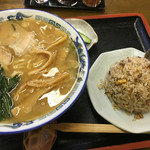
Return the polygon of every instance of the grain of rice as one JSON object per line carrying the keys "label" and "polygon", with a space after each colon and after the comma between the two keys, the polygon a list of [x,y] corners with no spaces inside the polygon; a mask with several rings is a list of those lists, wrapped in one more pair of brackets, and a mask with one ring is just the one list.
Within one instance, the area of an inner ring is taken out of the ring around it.
{"label": "grain of rice", "polygon": [[121,109],[129,113],[136,113],[134,114],[140,113],[142,114],[150,111],[150,62],[148,59],[141,57],[137,57],[133,56],[135,57],[128,57],[117,62],[113,65],[111,65],[106,77],[104,84],[105,92],[115,108]]}

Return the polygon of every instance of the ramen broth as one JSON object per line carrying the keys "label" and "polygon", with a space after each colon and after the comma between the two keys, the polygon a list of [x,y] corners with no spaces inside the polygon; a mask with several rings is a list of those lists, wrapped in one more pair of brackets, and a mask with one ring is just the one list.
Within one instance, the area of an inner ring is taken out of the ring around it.
{"label": "ramen broth", "polygon": [[0,24],[0,48],[7,52],[11,55],[11,61],[7,66],[4,62],[0,62],[4,68],[6,76],[11,77],[18,75],[21,79],[18,85],[14,90],[11,95],[13,99],[14,106],[11,111],[12,115],[12,118],[6,121],[16,122],[17,121],[26,121],[34,119],[42,116],[46,114],[51,111],[64,101],[71,91],[76,84],[79,66],[77,51],[73,43],[69,38],[67,34],[51,25],[44,22],[31,19],[26,19],[19,21],[6,21]]}

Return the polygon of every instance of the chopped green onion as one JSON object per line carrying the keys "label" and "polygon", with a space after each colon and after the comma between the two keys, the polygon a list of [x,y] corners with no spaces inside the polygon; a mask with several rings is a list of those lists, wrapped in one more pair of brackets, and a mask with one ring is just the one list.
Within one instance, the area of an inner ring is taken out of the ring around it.
{"label": "chopped green onion", "polygon": [[16,30],[16,29],[14,25],[15,24],[11,24],[12,27],[15,32]]}

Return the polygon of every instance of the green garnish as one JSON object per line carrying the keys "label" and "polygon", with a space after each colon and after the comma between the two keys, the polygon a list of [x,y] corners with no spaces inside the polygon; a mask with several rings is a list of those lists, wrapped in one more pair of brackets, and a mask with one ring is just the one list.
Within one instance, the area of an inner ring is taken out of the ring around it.
{"label": "green garnish", "polygon": [[13,76],[15,77],[9,79],[8,88],[8,92],[10,92],[17,86],[20,79],[18,75]]}
{"label": "green garnish", "polygon": [[11,24],[12,27],[15,32],[16,30],[16,29],[14,25],[15,24]]}
{"label": "green garnish", "polygon": [[19,76],[17,76],[17,75],[12,78],[9,78],[4,75],[4,70],[1,66],[0,64],[0,121],[6,119],[6,118],[10,118],[12,116],[11,114],[11,110],[13,107],[13,102],[11,97],[10,94],[13,90],[18,84],[20,80]]}
{"label": "green garnish", "polygon": [[82,33],[78,31],[78,32],[81,36],[83,40],[86,44],[90,44],[92,40],[88,37]]}

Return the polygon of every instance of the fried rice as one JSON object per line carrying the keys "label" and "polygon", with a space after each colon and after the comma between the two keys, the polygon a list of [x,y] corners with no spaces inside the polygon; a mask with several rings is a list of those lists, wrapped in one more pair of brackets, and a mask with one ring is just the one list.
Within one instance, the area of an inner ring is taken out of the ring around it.
{"label": "fried rice", "polygon": [[115,63],[114,65],[111,65],[106,77],[104,84],[105,92],[111,101],[114,107],[118,109],[121,109],[129,113],[140,113],[142,114],[147,112],[150,111],[150,61],[147,59],[143,57],[137,57],[133,56],[135,57],[128,57]]}

